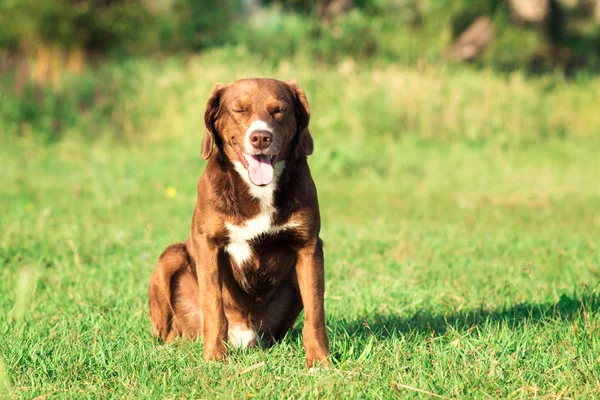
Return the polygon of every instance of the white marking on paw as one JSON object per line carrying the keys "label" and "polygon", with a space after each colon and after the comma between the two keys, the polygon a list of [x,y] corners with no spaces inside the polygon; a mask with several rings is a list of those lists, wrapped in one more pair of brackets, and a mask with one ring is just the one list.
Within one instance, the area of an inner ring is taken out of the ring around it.
{"label": "white marking on paw", "polygon": [[258,336],[256,332],[252,329],[246,328],[239,326],[234,326],[229,329],[228,334],[228,339],[231,344],[236,347],[246,348],[250,343],[258,341]]}
{"label": "white marking on paw", "polygon": [[329,367],[327,366],[314,366],[309,368],[308,373],[311,375],[313,375],[329,371]]}

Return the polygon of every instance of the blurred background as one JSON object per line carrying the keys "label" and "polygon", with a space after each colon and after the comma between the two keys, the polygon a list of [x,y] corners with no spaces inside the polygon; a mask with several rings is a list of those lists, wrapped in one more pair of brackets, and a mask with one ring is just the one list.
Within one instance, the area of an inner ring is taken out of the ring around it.
{"label": "blurred background", "polygon": [[[227,65],[250,60],[249,65],[262,65],[267,75],[276,68],[300,62],[321,68],[352,70],[357,64],[374,69],[398,66],[422,70],[432,66],[438,69],[463,63],[473,70],[486,70],[503,77],[518,70],[525,77],[556,73],[573,80],[595,75],[600,69],[600,1],[592,0],[262,0],[3,0],[0,5],[0,70],[1,89],[0,116],[7,124],[3,133],[11,135],[33,135],[47,141],[58,140],[72,127],[92,118],[99,124],[118,117],[115,109],[137,76],[126,67],[128,60],[146,60],[142,69],[160,68],[171,61],[184,63],[196,54],[211,54]],[[86,135],[102,134],[100,127],[86,129]],[[130,129],[136,129],[138,121],[131,121]]]}

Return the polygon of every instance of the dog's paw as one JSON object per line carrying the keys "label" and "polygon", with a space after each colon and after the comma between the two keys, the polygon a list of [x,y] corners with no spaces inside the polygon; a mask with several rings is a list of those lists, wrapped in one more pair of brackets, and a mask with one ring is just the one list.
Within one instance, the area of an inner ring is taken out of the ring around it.
{"label": "dog's paw", "polygon": [[223,346],[207,346],[209,347],[205,347],[204,353],[204,357],[206,360],[213,361],[217,361],[226,362],[227,360],[227,352],[225,347]]}
{"label": "dog's paw", "polygon": [[316,359],[306,359],[305,364],[309,371],[309,374],[314,374],[325,371],[329,370],[329,362],[326,356],[320,360]]}
{"label": "dog's paw", "polygon": [[311,375],[319,375],[330,371],[330,370],[329,366],[325,365],[326,366],[320,365],[316,366],[314,366],[309,368],[308,370],[308,374]]}

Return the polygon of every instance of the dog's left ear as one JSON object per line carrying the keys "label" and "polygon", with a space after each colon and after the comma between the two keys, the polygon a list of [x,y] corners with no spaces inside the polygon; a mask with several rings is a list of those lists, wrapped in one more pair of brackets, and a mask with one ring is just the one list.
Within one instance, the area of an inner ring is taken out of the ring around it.
{"label": "dog's left ear", "polygon": [[304,90],[301,88],[296,80],[293,79],[286,82],[292,91],[294,95],[295,110],[296,116],[298,141],[297,146],[299,153],[307,156],[312,154],[314,147],[313,140],[308,128],[310,120],[310,108]]}
{"label": "dog's left ear", "polygon": [[218,134],[216,126],[216,123],[220,109],[220,105],[221,97],[226,85],[220,83],[216,83],[208,100],[207,103],[204,115],[205,128],[205,132],[202,144],[202,149],[201,153],[204,160],[206,160],[211,156],[215,142],[218,138]]}

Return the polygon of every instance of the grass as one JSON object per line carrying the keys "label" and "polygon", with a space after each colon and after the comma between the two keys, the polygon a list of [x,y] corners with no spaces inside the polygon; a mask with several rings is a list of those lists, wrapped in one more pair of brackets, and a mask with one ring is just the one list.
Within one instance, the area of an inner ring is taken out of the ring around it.
{"label": "grass", "polygon": [[[109,66],[97,76],[111,75],[122,93],[108,109],[105,104],[64,121],[61,139],[45,145],[36,134],[43,124],[23,124],[2,114],[0,240],[0,397],[17,398],[184,398],[341,398],[441,397],[498,398],[562,397],[593,398],[600,396],[600,250],[600,200],[597,108],[599,79],[569,84],[554,76],[530,81],[517,74],[502,78],[491,73],[427,66],[423,70],[367,69],[346,61],[334,71],[293,61],[273,68],[241,53],[238,63],[227,63],[228,56],[216,52],[201,58]],[[202,361],[202,343],[180,342],[165,347],[151,339],[145,289],[157,257],[166,245],[186,238],[195,199],[195,183],[205,165],[199,157],[203,106],[212,83],[255,74],[298,78],[313,105],[312,129],[317,148],[310,162],[320,195],[326,256],[326,305],[333,369],[313,376],[303,368],[302,320],[279,346],[233,352],[227,365]],[[55,90],[57,99],[77,86],[76,77]],[[19,103],[6,95],[0,102],[2,111]]]}

